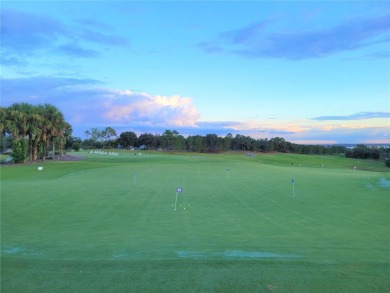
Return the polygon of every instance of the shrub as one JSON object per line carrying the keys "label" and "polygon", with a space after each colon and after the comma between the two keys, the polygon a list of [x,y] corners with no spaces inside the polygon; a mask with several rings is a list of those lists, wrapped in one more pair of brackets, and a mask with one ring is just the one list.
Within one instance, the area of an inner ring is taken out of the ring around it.
{"label": "shrub", "polygon": [[390,167],[390,158],[389,158],[385,160],[385,163],[387,167]]}
{"label": "shrub", "polygon": [[13,149],[11,155],[11,156],[14,160],[14,162],[18,164],[22,163],[26,160],[27,156],[27,143],[25,140],[21,140],[19,141],[15,140],[13,143]]}
{"label": "shrub", "polygon": [[74,151],[79,152],[81,147],[80,143],[79,142],[75,142],[73,145],[73,149]]}

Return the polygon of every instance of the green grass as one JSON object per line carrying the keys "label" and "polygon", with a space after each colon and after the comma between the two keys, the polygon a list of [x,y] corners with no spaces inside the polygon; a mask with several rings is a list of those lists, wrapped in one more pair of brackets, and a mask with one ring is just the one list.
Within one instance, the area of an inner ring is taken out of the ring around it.
{"label": "green grass", "polygon": [[[260,155],[249,157],[242,153],[212,155],[200,154],[170,154],[144,152],[142,156],[123,151],[118,157],[85,153],[87,160],[76,162],[45,162],[42,171],[37,171],[37,164],[21,166],[1,166],[1,284],[3,292],[51,292],[56,291],[77,292],[170,292],[174,291],[217,292],[237,291],[252,292],[389,292],[390,252],[389,207],[390,175],[382,162],[349,160],[338,156],[313,156],[282,154]],[[176,212],[174,206],[177,185],[183,187],[183,193],[179,194]],[[291,178],[295,179],[295,198],[292,193]]]}

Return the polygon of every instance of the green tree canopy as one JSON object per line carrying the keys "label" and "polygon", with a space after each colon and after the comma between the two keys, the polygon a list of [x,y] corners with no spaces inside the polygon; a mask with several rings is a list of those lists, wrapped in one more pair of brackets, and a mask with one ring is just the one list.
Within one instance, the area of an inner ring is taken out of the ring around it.
{"label": "green tree canopy", "polygon": [[[19,153],[28,149],[28,154],[29,160],[33,161],[40,158],[44,160],[48,154],[48,145],[52,142],[54,156],[55,152],[55,146],[57,142],[59,145],[64,144],[65,137],[67,133],[71,133],[71,128],[70,124],[66,122],[62,113],[54,106],[49,104],[39,105],[36,106],[28,103],[15,103],[9,107],[0,109],[0,128],[3,134],[12,135],[14,142],[14,153],[18,152],[18,163],[23,156]],[[24,143],[27,139],[29,147],[24,147]]]}

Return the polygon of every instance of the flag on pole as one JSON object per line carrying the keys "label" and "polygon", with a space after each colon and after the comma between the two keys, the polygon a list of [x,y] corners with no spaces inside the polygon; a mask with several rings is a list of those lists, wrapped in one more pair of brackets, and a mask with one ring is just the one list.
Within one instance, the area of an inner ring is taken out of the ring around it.
{"label": "flag on pole", "polygon": [[291,181],[292,185],[294,183],[294,179],[292,179]]}
{"label": "flag on pole", "polygon": [[174,210],[176,211],[178,196],[178,194],[182,192],[182,188],[181,187],[177,187],[176,192],[175,201]]}

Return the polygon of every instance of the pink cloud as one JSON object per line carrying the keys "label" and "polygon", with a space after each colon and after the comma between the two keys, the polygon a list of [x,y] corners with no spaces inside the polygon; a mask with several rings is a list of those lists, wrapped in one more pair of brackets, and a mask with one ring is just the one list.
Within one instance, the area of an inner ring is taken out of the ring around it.
{"label": "pink cloud", "polygon": [[165,96],[155,95],[155,96],[145,93],[137,93],[127,90],[123,91],[117,90],[113,92],[110,99],[103,101],[104,111],[103,117],[107,120],[117,123],[126,123],[130,122],[141,123],[146,123],[155,125],[178,126],[182,127],[187,126],[195,127],[200,117],[199,113],[193,104],[191,99],[189,98],[177,96]]}

